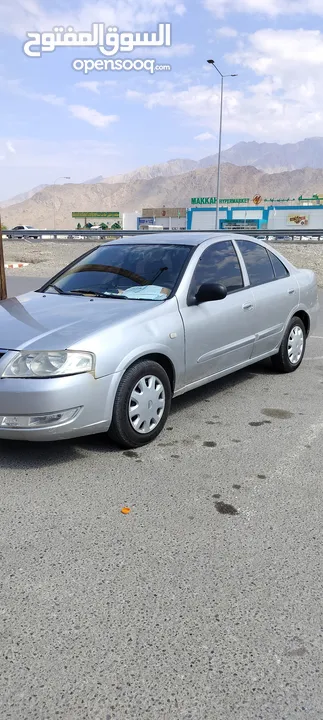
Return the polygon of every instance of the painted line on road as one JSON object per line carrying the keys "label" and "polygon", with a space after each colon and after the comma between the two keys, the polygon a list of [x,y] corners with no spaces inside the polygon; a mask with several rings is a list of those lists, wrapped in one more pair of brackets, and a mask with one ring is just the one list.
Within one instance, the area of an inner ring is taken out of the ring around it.
{"label": "painted line on road", "polygon": [[323,336],[316,336],[313,335],[309,337],[313,339],[318,339],[323,340]]}
{"label": "painted line on road", "polygon": [[304,360],[309,361],[314,361],[323,360],[323,356],[317,356],[319,357],[308,358],[304,358]]}

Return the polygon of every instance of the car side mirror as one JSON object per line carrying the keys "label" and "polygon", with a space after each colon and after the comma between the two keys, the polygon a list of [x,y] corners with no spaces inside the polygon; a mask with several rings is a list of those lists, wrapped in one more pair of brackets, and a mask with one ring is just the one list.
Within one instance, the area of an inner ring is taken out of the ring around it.
{"label": "car side mirror", "polygon": [[221,283],[203,283],[200,287],[196,295],[196,303],[201,304],[206,302],[210,302],[224,299],[227,295],[227,288]]}

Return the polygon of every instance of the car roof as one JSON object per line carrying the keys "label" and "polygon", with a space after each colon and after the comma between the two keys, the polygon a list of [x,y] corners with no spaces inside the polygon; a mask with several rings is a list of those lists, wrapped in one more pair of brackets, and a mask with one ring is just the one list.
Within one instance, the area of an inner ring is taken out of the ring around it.
{"label": "car roof", "polygon": [[[146,232],[140,235],[116,238],[113,242],[115,244],[130,244],[139,242],[142,244],[161,244],[170,245],[168,244],[182,245],[197,246],[208,240],[216,239],[227,240],[232,238],[235,234],[220,232],[194,232],[190,231],[182,232],[178,231],[173,233],[167,232],[153,232],[151,235]],[[241,237],[240,235],[236,237]]]}

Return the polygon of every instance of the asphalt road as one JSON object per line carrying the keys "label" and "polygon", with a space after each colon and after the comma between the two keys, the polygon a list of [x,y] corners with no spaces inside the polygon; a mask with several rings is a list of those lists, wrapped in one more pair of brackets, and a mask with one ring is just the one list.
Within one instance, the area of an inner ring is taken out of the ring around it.
{"label": "asphalt road", "polygon": [[7,276],[7,287],[8,297],[13,296],[34,290],[39,288],[49,279],[45,277],[26,277],[24,275],[20,276]]}
{"label": "asphalt road", "polygon": [[[2,563],[0,716],[6,720],[317,720],[323,719],[322,596],[323,411],[323,316],[309,342],[305,361],[295,375],[274,375],[269,364],[255,366],[176,400],[165,431],[155,443],[136,452],[122,452],[109,445],[104,436],[45,446],[1,443],[1,545]],[[129,516],[120,514],[124,505],[131,508]]]}

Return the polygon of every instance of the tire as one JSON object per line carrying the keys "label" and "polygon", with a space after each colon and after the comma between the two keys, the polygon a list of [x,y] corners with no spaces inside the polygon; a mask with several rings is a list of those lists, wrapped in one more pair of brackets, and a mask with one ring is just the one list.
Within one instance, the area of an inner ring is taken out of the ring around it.
{"label": "tire", "polygon": [[[287,373],[294,372],[300,365],[303,359],[306,347],[306,332],[304,324],[300,318],[296,316],[294,316],[288,326],[283,339],[278,354],[271,357],[272,365],[276,371],[282,373]],[[291,335],[296,337],[295,344],[295,350],[300,352],[295,352],[294,361],[290,355],[291,347],[290,348]]]}
{"label": "tire", "polygon": [[[172,392],[170,380],[165,370],[157,362],[148,360],[140,360],[126,371],[120,382],[116,395],[111,426],[107,435],[120,447],[129,449],[143,446],[152,441],[160,434],[164,427],[170,411]],[[153,408],[150,415],[148,406],[150,402],[154,404],[156,409],[156,415]],[[139,399],[142,393],[147,394],[147,409],[145,401]],[[151,416],[157,424],[148,431],[148,426],[153,425],[153,421],[148,421]],[[135,399],[131,399],[134,392],[140,383]],[[136,404],[138,398],[138,403],[142,402],[142,414],[140,414],[140,404]],[[137,416],[135,410],[138,409]]]}

